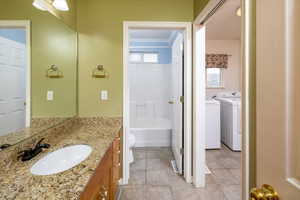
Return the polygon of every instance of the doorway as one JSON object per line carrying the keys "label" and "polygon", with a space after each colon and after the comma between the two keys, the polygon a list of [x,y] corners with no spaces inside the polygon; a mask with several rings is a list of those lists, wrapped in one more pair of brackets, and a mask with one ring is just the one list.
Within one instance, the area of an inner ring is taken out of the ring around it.
{"label": "doorway", "polygon": [[8,21],[0,20],[0,92],[1,96],[0,97],[0,123],[6,125],[2,127],[1,126],[0,135],[5,135],[9,133],[17,131],[30,126],[31,117],[30,98],[30,25],[30,21]]}
{"label": "doorway", "polygon": [[192,101],[191,88],[192,77],[191,68],[191,23],[161,22],[124,22],[124,93],[124,110],[123,114],[124,118],[123,122],[124,130],[124,157],[123,155],[124,176],[122,183],[127,184],[130,177],[130,163],[134,163],[134,148],[140,149],[147,152],[160,151],[170,153],[172,158],[168,164],[174,172],[183,177],[186,182],[191,183],[191,154],[192,150],[191,145],[191,105]]}
{"label": "doorway", "polygon": [[207,187],[214,181],[221,186],[221,190],[227,199],[242,199],[242,161],[244,154],[243,138],[242,133],[243,98],[242,57],[242,13],[241,9],[242,5],[240,0],[211,0],[198,17],[194,23],[194,60],[195,64],[194,73],[194,103],[194,108],[196,112],[194,115],[194,132],[193,136],[199,145],[194,144],[194,157],[195,181],[197,187]]}

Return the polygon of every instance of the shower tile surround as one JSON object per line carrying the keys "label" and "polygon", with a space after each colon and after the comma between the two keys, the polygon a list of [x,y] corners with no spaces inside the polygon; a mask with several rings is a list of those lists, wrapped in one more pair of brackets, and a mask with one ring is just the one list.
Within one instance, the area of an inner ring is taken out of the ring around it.
{"label": "shower tile surround", "polygon": [[[95,117],[93,118],[73,118],[65,121],[65,122],[47,130],[42,134],[38,134],[27,140],[0,153],[0,199],[28,199],[32,200],[49,199],[79,199],[80,195],[88,181],[94,172],[98,164],[116,136],[122,125],[122,118],[111,118]],[[30,173],[30,169],[33,164],[48,153],[67,146],[76,144],[86,144],[92,146],[93,150],[91,155],[84,161],[71,169],[61,173],[47,176],[35,176]],[[17,153],[22,150],[32,147],[40,138],[45,138],[45,142],[51,144],[51,147],[28,162],[22,162],[17,160]]]}
{"label": "shower tile surround", "polygon": [[171,79],[171,64],[129,64],[130,96],[130,117],[132,120],[147,119],[156,119],[161,118],[166,119],[170,119],[171,113],[170,107],[168,103],[170,99],[171,95],[171,81],[167,81]]}

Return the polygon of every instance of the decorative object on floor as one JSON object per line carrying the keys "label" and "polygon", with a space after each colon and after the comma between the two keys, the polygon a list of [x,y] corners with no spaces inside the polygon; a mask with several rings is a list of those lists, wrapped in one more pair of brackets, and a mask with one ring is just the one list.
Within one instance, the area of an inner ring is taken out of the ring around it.
{"label": "decorative object on floor", "polygon": [[46,77],[51,78],[63,78],[63,73],[60,69],[59,71],[59,68],[55,65],[54,64],[50,66],[46,72]]}
{"label": "decorative object on floor", "polygon": [[105,70],[103,65],[97,65],[97,66],[93,71],[92,76],[95,78],[106,78],[108,75],[106,70]]}

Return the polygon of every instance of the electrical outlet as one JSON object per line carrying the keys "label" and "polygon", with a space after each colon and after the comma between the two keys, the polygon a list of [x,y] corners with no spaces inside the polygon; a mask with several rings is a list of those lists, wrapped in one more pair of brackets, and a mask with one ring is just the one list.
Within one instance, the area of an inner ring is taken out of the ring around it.
{"label": "electrical outlet", "polygon": [[100,94],[100,99],[104,101],[107,100],[108,100],[108,91],[106,90],[102,90]]}
{"label": "electrical outlet", "polygon": [[47,101],[53,101],[54,97],[54,92],[52,91],[47,91]]}

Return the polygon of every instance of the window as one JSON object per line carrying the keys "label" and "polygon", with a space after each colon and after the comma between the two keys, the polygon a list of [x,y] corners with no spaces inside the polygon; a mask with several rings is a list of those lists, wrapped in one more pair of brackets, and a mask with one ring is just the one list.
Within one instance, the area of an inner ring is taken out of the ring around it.
{"label": "window", "polygon": [[209,88],[219,88],[223,87],[222,76],[222,69],[220,68],[207,68],[206,71],[206,87]]}
{"label": "window", "polygon": [[134,63],[138,63],[142,62],[142,54],[138,53],[130,53],[130,62]]}
{"label": "window", "polygon": [[158,63],[158,53],[137,53],[133,52],[131,53],[130,54],[130,62],[133,63]]}
{"label": "window", "polygon": [[158,63],[158,54],[154,53],[145,53],[143,57],[143,61],[146,63]]}

